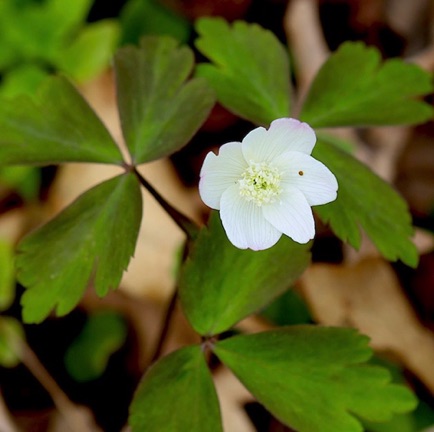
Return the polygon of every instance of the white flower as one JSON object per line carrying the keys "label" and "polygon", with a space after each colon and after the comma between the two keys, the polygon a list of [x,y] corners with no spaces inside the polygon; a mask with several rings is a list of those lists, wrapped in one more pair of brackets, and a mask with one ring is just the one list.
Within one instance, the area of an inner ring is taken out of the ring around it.
{"label": "white flower", "polygon": [[283,233],[299,243],[306,243],[315,236],[315,227],[311,206],[325,204],[336,199],[338,186],[336,178],[326,166],[310,156],[316,141],[315,133],[310,126],[297,120],[283,117],[272,122],[268,130],[262,127],[255,128],[240,142],[230,142],[220,148],[218,156],[211,152],[206,155],[200,175],[199,189],[202,200],[211,208],[219,210],[223,226],[230,241],[237,247],[243,249],[261,250],[269,248],[277,242]]}

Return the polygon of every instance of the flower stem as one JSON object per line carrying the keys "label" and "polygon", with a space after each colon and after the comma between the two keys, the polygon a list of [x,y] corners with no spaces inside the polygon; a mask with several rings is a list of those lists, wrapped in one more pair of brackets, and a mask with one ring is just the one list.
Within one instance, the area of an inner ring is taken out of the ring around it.
{"label": "flower stem", "polygon": [[67,426],[68,431],[75,432],[84,432],[94,430],[91,423],[92,419],[86,410],[82,410],[72,402],[45,368],[26,341],[22,341],[20,347],[20,358],[22,362],[48,393],[52,400],[58,411],[63,417]]}
{"label": "flower stem", "polygon": [[135,167],[133,171],[136,176],[143,187],[148,190],[151,194],[172,219],[184,232],[187,236],[189,240],[196,238],[199,231],[199,226],[193,221],[188,217],[176,209],[165,200],[157,191],[140,173]]}
{"label": "flower stem", "polygon": [[170,325],[175,308],[178,296],[178,291],[179,290],[175,289],[171,297],[165,313],[160,332],[153,354],[151,359],[150,364],[153,364],[161,355],[162,349],[169,330]]}

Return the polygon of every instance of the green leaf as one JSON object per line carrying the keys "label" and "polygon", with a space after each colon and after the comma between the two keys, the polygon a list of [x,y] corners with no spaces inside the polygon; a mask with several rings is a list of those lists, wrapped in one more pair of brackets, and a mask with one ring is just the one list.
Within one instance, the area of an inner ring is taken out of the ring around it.
{"label": "green leaf", "polygon": [[170,36],[183,43],[187,43],[191,32],[191,24],[187,19],[168,8],[162,3],[157,0],[129,0],[121,12],[120,19],[123,33],[122,44],[137,44],[143,35],[163,35]]}
{"label": "green leaf", "polygon": [[196,28],[200,36],[195,43],[198,49],[214,63],[199,65],[197,74],[207,79],[215,90],[220,103],[228,109],[238,115],[258,124],[267,125],[274,119],[288,116],[290,112],[290,75],[288,54],[285,49],[273,34],[257,25],[238,21],[231,26],[221,18],[203,18],[197,21]]}
{"label": "green leaf", "polygon": [[8,309],[12,303],[14,299],[15,295],[15,279],[14,258],[13,249],[12,245],[5,241],[1,240],[0,243],[0,311]]}
{"label": "green leaf", "polygon": [[357,126],[402,124],[411,124],[424,122],[433,117],[433,110],[428,104],[414,99],[418,96],[429,94],[433,89],[431,75],[415,65],[406,63],[399,59],[391,59],[381,64],[381,55],[376,48],[366,46],[362,43],[346,42],[330,57],[322,67],[314,80],[301,111],[300,118],[314,127]]}
{"label": "green leaf", "polygon": [[41,182],[41,173],[39,168],[27,166],[8,166],[6,167],[0,167],[0,182],[5,184],[8,187],[18,192],[25,200],[30,201],[37,199]]}
{"label": "green leaf", "polygon": [[64,36],[75,29],[85,21],[94,0],[75,0],[67,3],[63,0],[45,0],[45,4],[46,10],[41,13],[46,16],[50,14],[53,31],[57,32],[59,36]]}
{"label": "green leaf", "polygon": [[59,52],[59,58],[56,64],[61,70],[74,79],[74,81],[83,82],[96,76],[102,72],[108,67],[115,50],[119,37],[119,27],[116,21],[112,20],[102,20],[86,26],[81,31],[68,46],[66,49]]}
{"label": "green leaf", "polygon": [[99,312],[90,316],[78,337],[72,342],[67,351],[65,357],[65,364],[69,373],[76,381],[83,382],[92,380],[101,376],[104,372],[110,357],[114,353],[124,344],[127,334],[127,327],[125,321],[119,314],[112,312]]}
{"label": "green leaf", "polygon": [[0,54],[0,67],[6,67],[21,62],[37,59],[50,63],[53,58],[64,46],[65,38],[83,22],[91,5],[92,0],[76,0],[69,2],[62,0],[47,0],[39,4],[34,2],[21,5],[13,1],[0,2],[0,45],[5,52]]}
{"label": "green leaf", "polygon": [[[372,432],[417,432],[421,429],[416,426],[416,416],[420,406],[420,402],[415,411],[395,415],[388,421],[379,423],[365,420],[361,421],[367,431]],[[393,383],[404,384],[406,382],[402,368],[397,364],[383,358],[374,355],[370,360],[368,364],[384,367],[390,372]]]}
{"label": "green leaf", "polygon": [[202,229],[182,269],[179,285],[179,293],[184,312],[194,329],[201,335],[212,335],[220,333],[228,329],[243,318],[269,303],[291,285],[300,275],[310,262],[309,244],[300,245],[285,236],[272,248],[262,251],[240,250],[230,243],[221,224],[218,212],[213,212],[208,228]]}
{"label": "green leaf", "polygon": [[367,421],[362,422],[366,430],[370,432],[417,432],[419,431],[416,427],[414,419],[412,413],[405,413],[407,414],[396,415],[389,421],[382,423],[369,422]]}
{"label": "green leaf", "polygon": [[300,295],[294,290],[290,289],[271,303],[268,307],[261,311],[261,315],[272,323],[280,326],[287,325],[303,324],[312,322],[312,319],[306,304]]}
{"label": "green leaf", "polygon": [[434,426],[434,409],[427,403],[421,400],[418,406],[414,413],[414,415],[416,426],[416,431],[419,432],[428,428]]}
{"label": "green leaf", "polygon": [[189,346],[176,351],[160,360],[150,368],[143,378],[136,392],[130,408],[129,423],[133,432],[179,432],[183,431],[194,432],[221,432],[222,428],[218,401],[214,386],[200,346]]}
{"label": "green leaf", "polygon": [[142,38],[139,48],[130,46],[120,49],[115,56],[115,65],[118,103],[123,133],[134,163],[139,164],[160,158],[171,154],[187,143],[206,119],[214,103],[214,95],[205,80],[197,78],[186,81],[194,66],[193,52],[187,47],[178,47],[178,42],[168,37],[149,37]]}
{"label": "green leaf", "polygon": [[17,257],[18,279],[27,288],[21,299],[24,321],[30,323],[40,322],[55,308],[58,315],[63,315],[69,312],[77,305],[90,281],[100,297],[106,295],[109,289],[117,287],[134,251],[142,215],[142,200],[138,182],[133,174],[124,174],[100,184],[86,192],[50,222],[29,235],[20,243]]}
{"label": "green leaf", "polygon": [[61,77],[52,77],[46,81],[34,100],[26,96],[22,96],[12,100],[4,101],[0,104],[0,164],[47,164],[67,162],[89,162],[121,164],[123,159],[120,151],[107,130],[91,108],[74,87],[65,79]]}
{"label": "green leaf", "polygon": [[344,241],[348,242],[357,249],[360,245],[361,237],[359,226],[363,229],[384,257],[391,261],[400,260],[412,267],[416,267],[418,260],[418,252],[410,238],[413,233],[411,218],[406,203],[390,185],[381,179],[367,167],[347,153],[340,150],[330,143],[319,141],[314,148],[313,156],[323,162],[336,176],[339,186],[337,199],[333,202],[323,206],[315,207],[315,211],[325,223],[329,223],[336,235]]}
{"label": "green leaf", "polygon": [[21,345],[24,338],[24,331],[20,322],[13,318],[4,316],[0,316],[0,366],[5,367],[15,367],[21,362]]}
{"label": "green leaf", "polygon": [[26,94],[30,95],[37,91],[38,88],[47,77],[47,71],[38,65],[30,64],[24,64],[10,70],[9,72],[3,75],[0,90],[0,96],[10,98],[16,97],[19,95]]}
{"label": "green leaf", "polygon": [[363,428],[354,415],[372,421],[388,421],[393,414],[409,411],[415,408],[417,401],[411,392],[403,386],[390,383],[390,374],[386,369],[365,364],[371,354],[368,344],[368,338],[360,335],[352,329],[311,326],[293,326],[258,334],[237,336],[215,343],[214,352],[234,373],[260,402],[279,419],[300,432],[362,432]]}

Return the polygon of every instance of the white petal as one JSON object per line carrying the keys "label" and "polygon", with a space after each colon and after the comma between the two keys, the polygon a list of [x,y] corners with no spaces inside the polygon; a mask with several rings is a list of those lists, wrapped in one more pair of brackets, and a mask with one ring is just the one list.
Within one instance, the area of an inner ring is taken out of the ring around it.
{"label": "white petal", "polygon": [[220,147],[218,156],[211,152],[208,153],[205,159],[200,173],[199,192],[202,199],[205,204],[214,209],[220,210],[220,202],[223,192],[240,179],[241,175],[246,168],[247,164],[243,156],[241,149],[241,143],[237,142],[231,142]]}
{"label": "white petal", "polygon": [[263,128],[257,128],[250,132],[242,141],[242,149],[244,156],[247,161],[262,162],[268,162],[287,151],[296,151],[310,154],[316,142],[316,137],[314,132],[310,126],[295,119],[287,118],[282,118],[272,122],[268,131]]}
{"label": "white petal", "polygon": [[299,152],[286,152],[272,162],[273,166],[276,166],[282,172],[282,186],[288,185],[298,188],[305,196],[310,205],[321,205],[335,200],[337,196],[338,184],[335,176],[324,164],[310,156]]}
{"label": "white petal", "polygon": [[235,185],[226,190],[222,195],[220,216],[221,216],[222,223],[228,237],[232,244],[241,249],[249,248],[253,250],[261,250],[269,248],[278,242],[281,236],[281,232],[270,224],[264,217],[262,213],[262,208],[251,202],[246,201],[239,193],[239,186]]}
{"label": "white petal", "polygon": [[276,202],[262,207],[264,217],[277,229],[299,243],[306,243],[314,237],[315,231],[314,221],[312,211],[306,199],[300,190],[294,187],[286,187],[282,192],[280,196],[280,202]]}

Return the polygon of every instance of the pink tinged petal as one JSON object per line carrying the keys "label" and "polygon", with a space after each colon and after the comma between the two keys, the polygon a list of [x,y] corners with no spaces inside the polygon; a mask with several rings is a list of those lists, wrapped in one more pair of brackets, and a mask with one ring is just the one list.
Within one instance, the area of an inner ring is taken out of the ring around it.
{"label": "pink tinged petal", "polygon": [[287,185],[298,188],[305,196],[310,206],[325,204],[334,201],[337,196],[338,184],[335,176],[324,164],[310,156],[299,152],[286,152],[271,163],[278,168],[282,174],[282,178],[281,183],[284,188]]}
{"label": "pink tinged petal", "polygon": [[204,203],[210,207],[219,210],[221,197],[225,190],[234,185],[240,179],[242,174],[247,167],[247,163],[244,159],[241,149],[241,143],[237,142],[231,142],[220,147],[218,156],[211,152],[207,154],[200,172],[199,191],[201,197]]}
{"label": "pink tinged petal", "polygon": [[315,231],[314,221],[312,211],[303,193],[294,187],[287,186],[283,190],[280,196],[280,200],[268,205],[262,207],[265,219],[271,223],[275,228],[288,236],[298,243],[306,243],[314,237]]}
{"label": "pink tinged petal", "polygon": [[228,237],[232,244],[241,249],[263,250],[271,247],[277,243],[281,236],[281,232],[270,224],[264,217],[262,213],[262,208],[251,202],[249,202],[240,196],[238,184],[226,190],[222,195],[220,215],[222,223]]}
{"label": "pink tinged petal", "polygon": [[269,162],[283,153],[289,151],[296,151],[310,154],[312,151],[316,142],[316,137],[312,128],[307,124],[291,118],[282,118],[272,122],[268,131],[263,128],[257,128],[250,132],[242,141],[242,149],[244,156],[247,161],[262,162]]}

